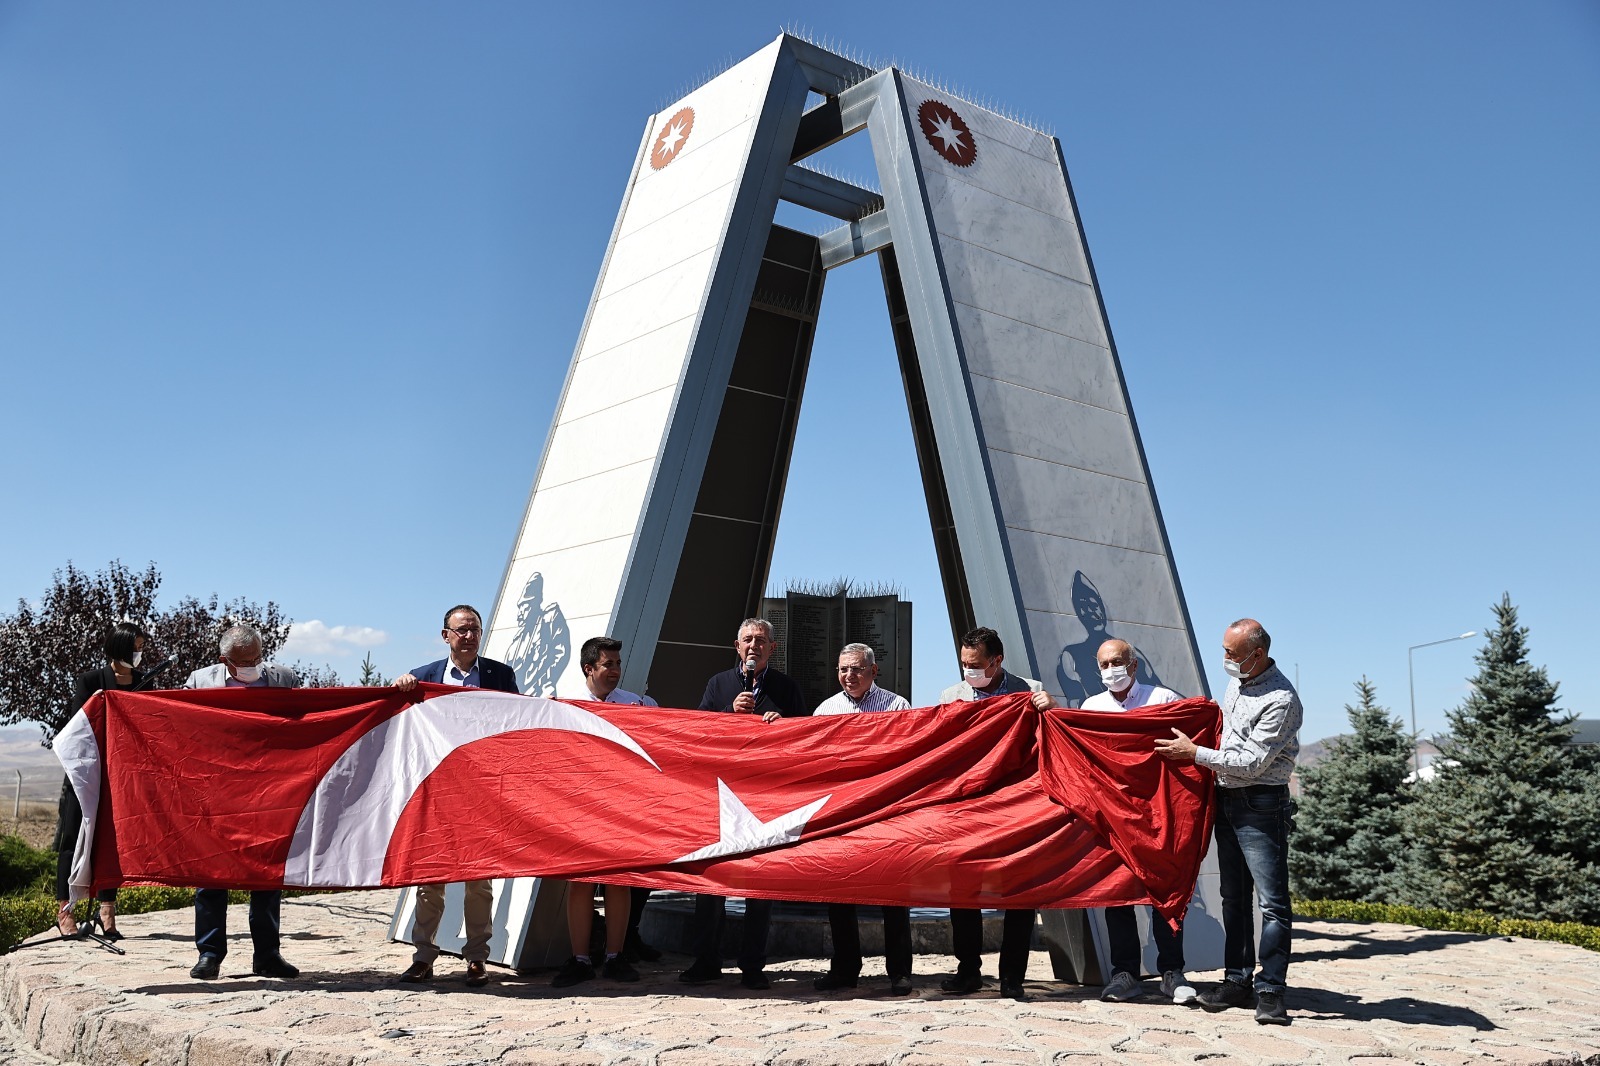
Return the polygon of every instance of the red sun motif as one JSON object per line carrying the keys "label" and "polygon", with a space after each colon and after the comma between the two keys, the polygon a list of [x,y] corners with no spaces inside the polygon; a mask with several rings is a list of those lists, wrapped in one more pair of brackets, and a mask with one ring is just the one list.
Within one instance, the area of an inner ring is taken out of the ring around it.
{"label": "red sun motif", "polygon": [[677,112],[662,125],[654,141],[649,162],[654,170],[663,169],[680,155],[694,124],[694,112],[692,108],[684,107]]}
{"label": "red sun motif", "polygon": [[976,142],[971,130],[960,116],[946,104],[932,99],[921,103],[918,113],[919,124],[929,144],[947,161],[959,167],[969,167],[976,159]]}

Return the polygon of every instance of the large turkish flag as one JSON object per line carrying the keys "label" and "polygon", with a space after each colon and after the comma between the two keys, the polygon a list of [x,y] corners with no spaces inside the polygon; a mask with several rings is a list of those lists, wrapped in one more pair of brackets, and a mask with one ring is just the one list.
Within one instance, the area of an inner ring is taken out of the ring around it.
{"label": "large turkish flag", "polygon": [[910,711],[763,721],[751,716],[562,701],[424,684],[407,695],[391,689],[227,689],[96,695],[57,739],[57,749],[87,813],[72,881],[76,892],[129,883],[239,888],[399,886],[497,877],[552,876],[766,898],[957,907],[1062,907],[1151,902],[1167,917],[1182,916],[1208,840],[1213,798],[1209,772],[1155,757],[1151,741],[1174,727],[1214,745],[1219,712],[1209,700],[1191,700],[1125,714],[1033,710],[1026,694]]}

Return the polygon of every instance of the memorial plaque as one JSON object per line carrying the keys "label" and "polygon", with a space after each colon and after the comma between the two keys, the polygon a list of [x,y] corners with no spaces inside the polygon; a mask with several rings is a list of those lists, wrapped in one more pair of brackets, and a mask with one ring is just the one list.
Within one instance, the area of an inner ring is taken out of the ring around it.
{"label": "memorial plaque", "polygon": [[786,673],[798,683],[811,709],[834,693],[838,687],[836,676],[838,650],[845,642],[846,599],[844,595],[822,596],[791,592],[786,597],[786,616],[788,649]]}

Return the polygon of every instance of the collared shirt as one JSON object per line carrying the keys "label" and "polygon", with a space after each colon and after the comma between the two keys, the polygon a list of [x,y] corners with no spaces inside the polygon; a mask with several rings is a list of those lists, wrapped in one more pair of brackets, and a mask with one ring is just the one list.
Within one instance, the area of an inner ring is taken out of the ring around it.
{"label": "collared shirt", "polygon": [[470,669],[463,673],[453,660],[447,658],[441,678],[441,684],[464,687],[481,687],[479,662],[476,657]]}
{"label": "collared shirt", "polygon": [[895,693],[883,689],[874,683],[863,695],[860,701],[854,700],[847,691],[842,690],[822,703],[814,712],[816,716],[903,710],[911,708],[909,701]]}
{"label": "collared shirt", "polygon": [[1252,679],[1231,681],[1222,704],[1223,715],[1220,748],[1197,747],[1195,762],[1216,771],[1218,785],[1229,789],[1253,785],[1288,785],[1298,754],[1298,733],[1304,715],[1299,696],[1285,675],[1274,664]]}
{"label": "collared shirt", "polygon": [[1084,700],[1079,709],[1103,712],[1119,712],[1178,701],[1183,698],[1177,693],[1164,687],[1149,685],[1135,681],[1120,699],[1108,690],[1093,695]]}
{"label": "collared shirt", "polygon": [[636,694],[629,691],[616,688],[603,698],[595,695],[586,685],[586,696],[579,698],[585,698],[595,702],[653,707],[660,706],[653,698]]}

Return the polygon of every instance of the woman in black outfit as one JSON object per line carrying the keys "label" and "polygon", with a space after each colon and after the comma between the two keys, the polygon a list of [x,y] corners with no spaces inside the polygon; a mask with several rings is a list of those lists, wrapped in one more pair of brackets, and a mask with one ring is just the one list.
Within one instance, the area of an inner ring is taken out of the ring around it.
{"label": "woman in black outfit", "polygon": [[[125,621],[116,624],[107,634],[104,649],[108,665],[82,674],[75,679],[72,706],[74,714],[94,693],[103,690],[131,689],[144,675],[137,669],[146,637],[136,624]],[[75,937],[80,933],[69,900],[69,879],[74,853],[82,825],[83,813],[76,794],[68,784],[64,783],[59,806],[59,820],[56,841],[58,856],[56,891],[58,903],[58,930],[63,937]],[[123,937],[115,928],[115,889],[104,889],[98,895],[100,919],[105,939],[119,940]]]}

